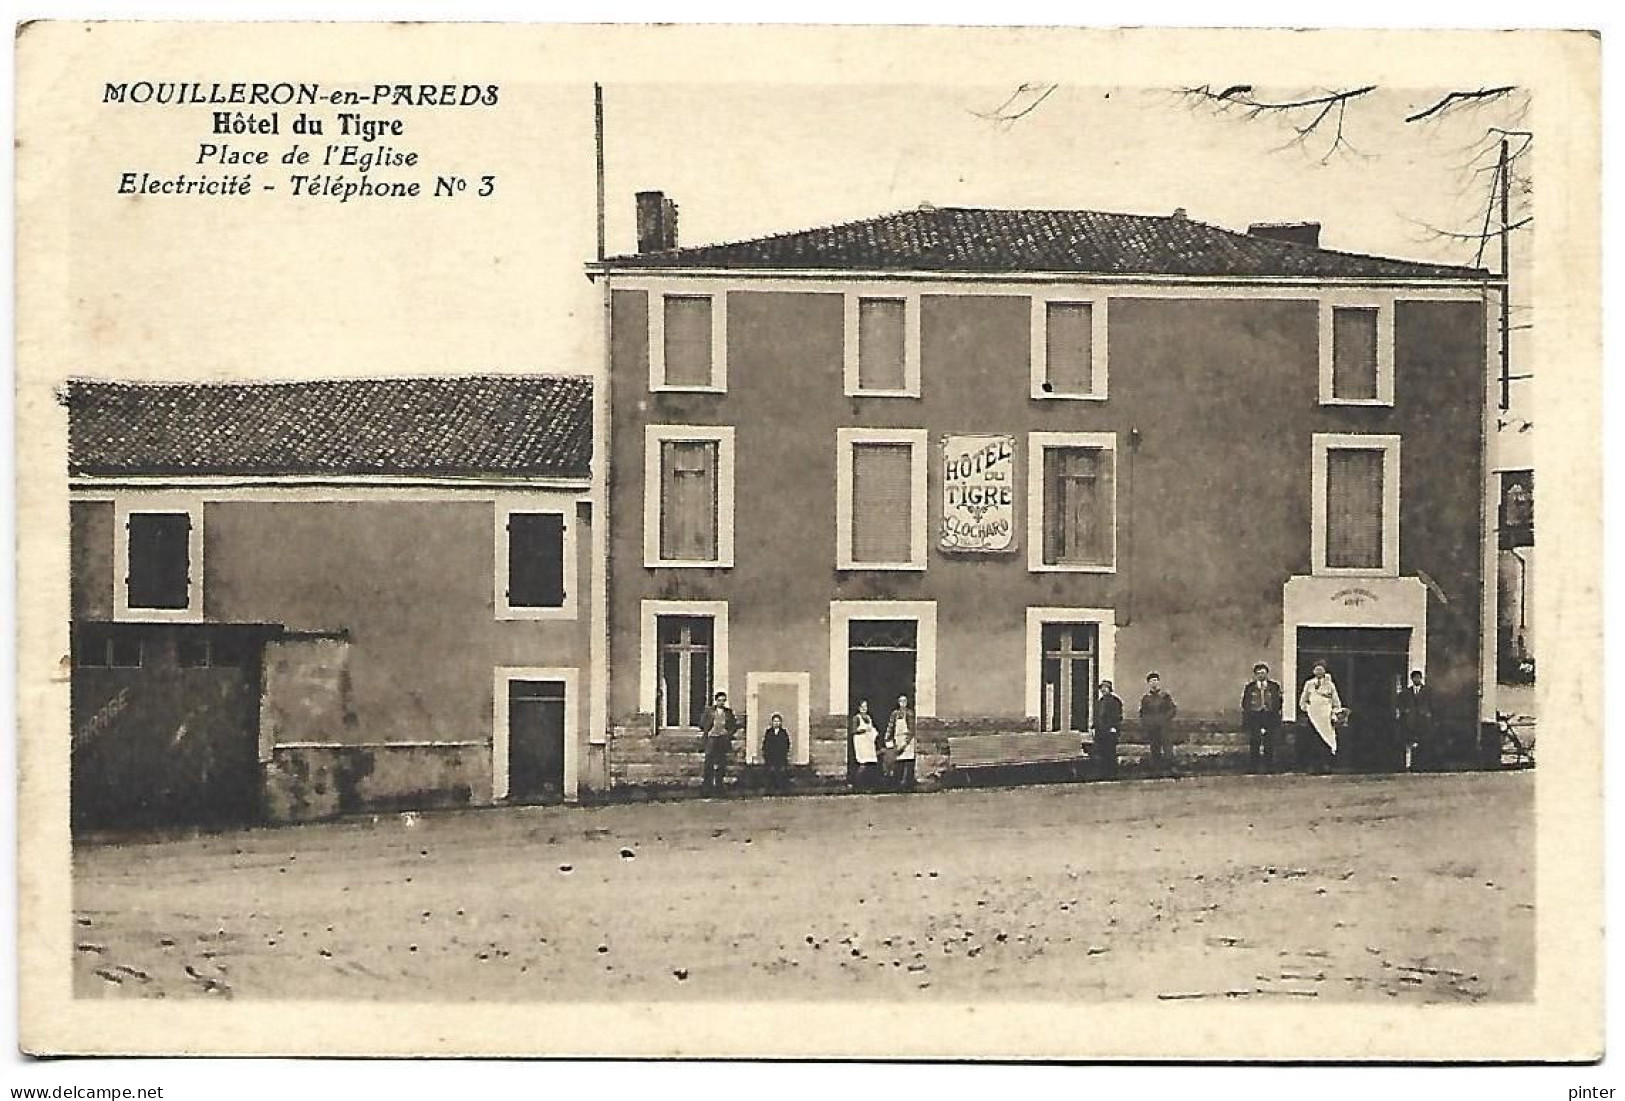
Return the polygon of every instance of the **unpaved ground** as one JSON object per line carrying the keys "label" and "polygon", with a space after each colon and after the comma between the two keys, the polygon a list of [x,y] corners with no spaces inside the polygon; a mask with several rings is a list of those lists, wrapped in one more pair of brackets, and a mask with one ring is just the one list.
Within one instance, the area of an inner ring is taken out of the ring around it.
{"label": "unpaved ground", "polygon": [[1396,1000],[1419,1003],[1529,998],[1533,981],[1533,774],[1527,773],[1374,777],[1231,777],[884,796],[724,800],[597,808],[506,809],[366,820],[134,844],[82,846],[76,855],[75,984],[81,996],[469,999],[823,998]]}

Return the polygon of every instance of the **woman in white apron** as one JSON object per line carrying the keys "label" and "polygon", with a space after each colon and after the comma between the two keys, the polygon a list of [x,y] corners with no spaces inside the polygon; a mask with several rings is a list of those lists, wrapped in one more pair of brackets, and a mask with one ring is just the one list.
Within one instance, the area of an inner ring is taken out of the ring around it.
{"label": "woman in white apron", "polygon": [[[1335,684],[1328,672],[1324,662],[1316,662],[1313,668],[1313,675],[1304,683],[1299,702],[1299,709],[1308,720],[1331,757],[1335,759],[1337,748],[1337,736],[1333,718],[1343,707]],[[1319,760],[1326,760],[1325,755],[1317,754]]]}

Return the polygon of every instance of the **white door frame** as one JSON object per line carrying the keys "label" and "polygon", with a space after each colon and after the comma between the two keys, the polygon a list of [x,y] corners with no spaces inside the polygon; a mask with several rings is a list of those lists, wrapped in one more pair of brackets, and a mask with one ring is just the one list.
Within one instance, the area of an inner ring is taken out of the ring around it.
{"label": "white door frame", "polygon": [[492,740],[492,802],[506,800],[509,793],[510,742],[509,686],[512,681],[561,681],[565,688],[563,767],[563,794],[566,801],[576,802],[579,791],[579,760],[578,747],[579,669],[575,667],[523,667],[505,666],[494,669],[494,716]]}
{"label": "white door frame", "polygon": [[755,764],[761,761],[761,736],[766,727],[768,716],[759,714],[758,703],[759,689],[765,685],[790,685],[798,689],[798,710],[794,716],[790,716],[792,739],[792,760],[795,765],[806,765],[810,763],[810,673],[791,671],[751,671],[746,673],[746,716],[752,727],[746,731],[746,763]]}

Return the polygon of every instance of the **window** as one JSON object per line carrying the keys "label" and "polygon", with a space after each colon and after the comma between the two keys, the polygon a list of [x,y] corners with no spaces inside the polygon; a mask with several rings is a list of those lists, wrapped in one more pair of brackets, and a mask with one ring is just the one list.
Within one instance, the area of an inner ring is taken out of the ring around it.
{"label": "window", "polygon": [[937,688],[937,607],[934,601],[850,600],[830,603],[829,714],[846,716],[859,698],[870,698],[872,712],[888,715],[897,695],[909,694],[918,716],[925,718],[936,716]]}
{"label": "window", "polygon": [[1038,720],[1044,731],[1085,730],[1093,727],[1096,690],[1100,681],[1113,679],[1115,648],[1115,611],[1109,608],[1029,607],[1026,611],[1026,716]]}
{"label": "window", "polygon": [[847,293],[845,301],[845,394],[852,396],[918,397],[920,392],[919,367],[919,294],[910,290],[900,289],[893,293],[866,295]]}
{"label": "window", "polygon": [[645,566],[732,566],[733,546],[733,428],[649,426],[646,430],[645,493]]}
{"label": "window", "polygon": [[1031,364],[1031,397],[1038,398],[1104,400],[1106,396],[1107,303],[1103,297],[1087,299],[1035,296],[1032,301]]}
{"label": "window", "polygon": [[143,664],[143,639],[133,631],[100,626],[83,627],[75,633],[73,651],[73,664],[83,668],[140,668]]}
{"label": "window", "polygon": [[1357,435],[1316,435],[1314,439],[1313,474],[1313,559],[1315,572],[1397,576],[1399,559],[1399,436]]}
{"label": "window", "polygon": [[1029,507],[1030,567],[1035,570],[1110,572],[1115,568],[1115,435],[1107,433],[1031,433],[1029,453]]}
{"label": "window", "polygon": [[1322,404],[1392,405],[1394,400],[1393,349],[1394,338],[1393,301],[1322,302],[1320,312],[1320,351],[1321,363],[1320,400]]}
{"label": "window", "polygon": [[115,619],[159,619],[195,621],[202,619],[202,555],[201,504],[166,497],[117,502],[115,510],[115,561],[123,572],[120,583],[115,586]]}
{"label": "window", "polygon": [[243,668],[258,664],[259,649],[256,643],[240,634],[225,634],[203,635],[184,633],[177,636],[176,643],[178,664],[183,668]]}
{"label": "window", "polygon": [[924,569],[926,565],[926,461],[927,436],[925,430],[838,429],[837,566],[843,569]]}
{"label": "window", "polygon": [[649,335],[650,386],[652,391],[689,391],[720,392],[726,390],[726,352],[725,295],[705,293],[663,293],[656,290],[650,292]]}
{"label": "window", "polygon": [[641,644],[640,711],[653,715],[659,728],[684,729],[697,727],[706,706],[715,692],[728,692],[728,604],[724,601],[681,601],[647,600],[641,604]]}
{"label": "window", "polygon": [[1500,473],[1501,493],[1498,511],[1499,547],[1505,549],[1534,545],[1534,470],[1520,470]]}
{"label": "window", "polygon": [[528,619],[573,618],[575,611],[572,571],[575,558],[573,525],[569,521],[573,508],[563,505],[552,509],[518,502],[497,507],[496,609],[498,619]]}

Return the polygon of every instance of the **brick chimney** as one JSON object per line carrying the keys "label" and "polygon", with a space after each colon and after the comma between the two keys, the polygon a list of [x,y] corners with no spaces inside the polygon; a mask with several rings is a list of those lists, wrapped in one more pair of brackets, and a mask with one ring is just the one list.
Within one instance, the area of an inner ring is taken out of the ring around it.
{"label": "brick chimney", "polygon": [[678,206],[661,191],[644,191],[636,193],[636,216],[637,252],[642,253],[678,248]]}
{"label": "brick chimney", "polygon": [[1315,248],[1319,248],[1320,222],[1284,222],[1282,223],[1255,223],[1250,225],[1247,232],[1249,236],[1286,242]]}

